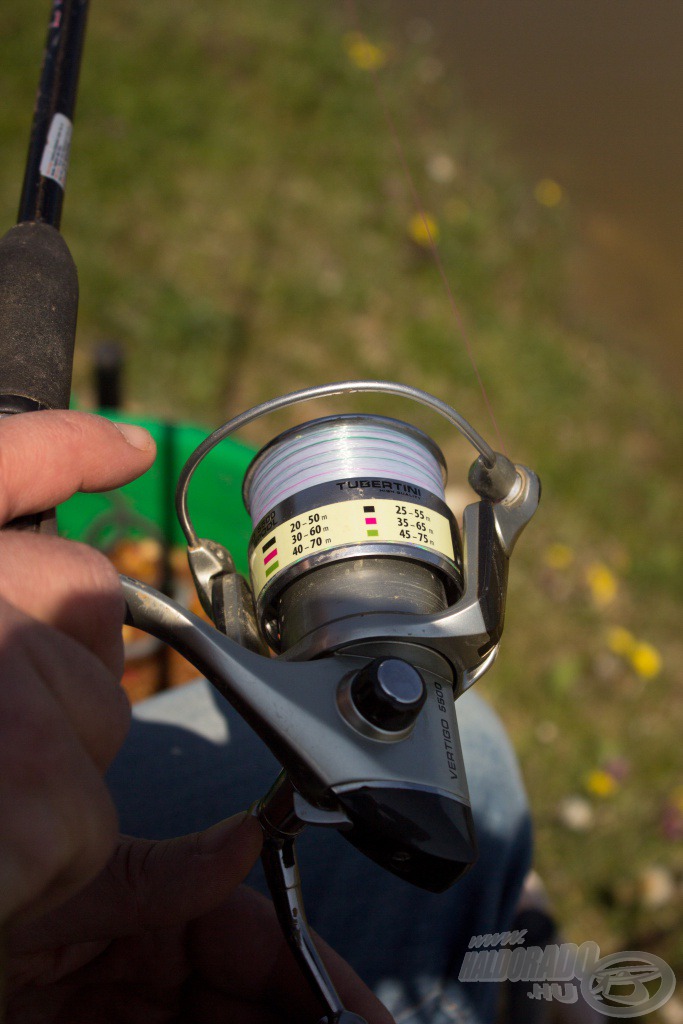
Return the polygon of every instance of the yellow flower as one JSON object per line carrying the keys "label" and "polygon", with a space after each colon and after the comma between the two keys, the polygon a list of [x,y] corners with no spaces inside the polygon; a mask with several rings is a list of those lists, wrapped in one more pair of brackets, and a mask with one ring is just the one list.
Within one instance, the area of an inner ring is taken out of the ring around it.
{"label": "yellow flower", "polygon": [[590,588],[594,604],[599,608],[605,608],[614,601],[617,593],[617,580],[609,568],[603,563],[593,563],[586,569],[586,580]]}
{"label": "yellow flower", "polygon": [[596,769],[589,773],[585,781],[585,788],[590,795],[603,799],[613,796],[619,787],[617,780],[609,773],[600,769]]}
{"label": "yellow flower", "polygon": [[550,545],[544,552],[544,558],[546,565],[550,568],[558,571],[565,570],[574,562],[574,550],[565,544],[557,542]]}
{"label": "yellow flower", "polygon": [[359,32],[351,32],[344,37],[344,46],[347,54],[352,63],[361,70],[375,70],[384,66],[387,61],[387,53],[385,49],[369,41],[366,36]]}
{"label": "yellow flower", "polygon": [[556,207],[563,201],[565,193],[561,185],[555,180],[548,178],[544,178],[537,182],[534,191],[535,198],[539,204],[545,207],[550,208]]}
{"label": "yellow flower", "polygon": [[659,652],[652,644],[637,640],[630,631],[622,627],[613,627],[607,631],[607,645],[613,653],[626,659],[637,674],[642,678],[647,680],[655,678],[662,671],[662,658]]}
{"label": "yellow flower", "polygon": [[654,646],[646,642],[641,642],[636,643],[628,656],[632,666],[636,673],[643,679],[653,679],[661,672],[662,666],[662,657]]}
{"label": "yellow flower", "polygon": [[611,652],[617,655],[629,658],[637,646],[637,641],[631,632],[625,628],[617,626],[610,629],[607,634],[607,645]]}
{"label": "yellow flower", "polygon": [[420,212],[411,217],[408,224],[408,233],[410,237],[417,245],[427,248],[433,243],[437,243],[439,236],[439,228],[434,218],[429,214],[425,212]]}

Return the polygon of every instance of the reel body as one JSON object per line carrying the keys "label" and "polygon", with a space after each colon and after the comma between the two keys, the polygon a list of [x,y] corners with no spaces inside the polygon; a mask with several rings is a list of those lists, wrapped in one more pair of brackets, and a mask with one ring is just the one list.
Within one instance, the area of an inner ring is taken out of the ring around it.
{"label": "reel body", "polygon": [[[333,827],[380,866],[422,888],[438,893],[451,886],[476,859],[476,844],[454,701],[494,663],[503,626],[509,558],[517,538],[537,507],[541,489],[536,475],[493,451],[454,410],[425,393],[406,386],[372,381],[331,385],[285,396],[241,415],[211,435],[191,457],[181,475],[176,496],[179,518],[187,537],[189,561],[202,604],[217,630],[147,586],[122,577],[131,622],[177,648],[234,705],[283,765],[283,773],[256,810],[266,833],[264,863],[282,926],[301,965],[331,1017],[344,1011],[308,934],[296,867],[294,839],[307,824]],[[400,421],[372,415],[316,419],[278,436],[256,455],[244,479],[244,499],[255,527],[249,549],[252,589],[235,572],[230,554],[215,542],[198,538],[186,508],[189,480],[200,460],[224,437],[260,416],[296,402],[351,391],[380,391],[411,398],[447,416],[481,452],[469,476],[481,499],[464,510],[463,539],[443,496],[447,470],[440,450],[424,433]]]}

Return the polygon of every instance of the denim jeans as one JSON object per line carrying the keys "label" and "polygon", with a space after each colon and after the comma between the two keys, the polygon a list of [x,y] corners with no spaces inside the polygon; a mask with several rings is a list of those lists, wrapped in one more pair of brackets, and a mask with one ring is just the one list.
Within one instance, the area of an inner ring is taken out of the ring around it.
{"label": "denim jeans", "polygon": [[[477,693],[470,691],[458,700],[457,711],[479,849],[478,863],[448,892],[437,895],[418,890],[376,866],[333,831],[309,829],[297,843],[309,922],[356,970],[402,1024],[487,1024],[494,1019],[498,987],[489,983],[459,983],[458,973],[471,936],[509,930],[531,856],[531,830],[527,803],[516,760],[500,720]],[[280,769],[275,760],[244,722],[204,680],[167,692],[136,706],[130,735],[107,777],[118,808],[123,832],[148,838],[165,838],[200,830],[247,806],[264,793]],[[258,889],[266,889],[258,868],[247,881]]]}

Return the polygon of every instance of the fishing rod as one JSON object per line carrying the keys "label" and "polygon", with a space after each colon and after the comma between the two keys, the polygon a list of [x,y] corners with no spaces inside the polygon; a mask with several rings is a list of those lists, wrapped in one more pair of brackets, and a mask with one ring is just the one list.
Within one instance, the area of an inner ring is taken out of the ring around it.
{"label": "fishing rod", "polygon": [[[0,363],[0,416],[50,409],[65,409],[69,407],[78,303],[78,280],[76,267],[67,244],[59,232],[67,173],[78,82],[89,0],[53,0],[37,93],[17,222],[0,240],[0,336],[3,354]],[[37,533],[53,534],[57,532],[55,509],[16,518],[7,526]],[[4,1018],[5,936],[0,933],[0,1022]]]}
{"label": "fishing rod", "polygon": [[[242,413],[214,431],[191,455],[179,477],[175,505],[188,545],[188,559],[199,598],[212,625],[141,581],[121,576],[128,622],[176,648],[227,698],[277,758],[283,770],[253,811],[264,831],[263,864],[283,933],[329,1024],[358,1024],[362,1019],[346,1010],[316,949],[307,925],[296,855],[296,841],[306,827],[331,827],[387,871],[421,888],[440,893],[457,881],[476,859],[476,839],[458,728],[456,700],[494,664],[503,628],[509,561],[517,540],[537,508],[541,487],[534,472],[493,449],[448,403],[408,385],[374,380],[339,382],[282,396]],[[75,267],[59,229],[87,0],[54,0],[18,225],[0,240],[0,327],[6,338],[0,385],[1,414],[68,406],[78,293]],[[430,408],[458,430],[477,452],[468,479],[478,499],[464,510],[462,535],[446,499],[447,466],[439,446],[413,422],[372,414],[339,414],[309,420],[273,438],[254,458],[243,480],[243,498],[252,519],[249,582],[236,573],[231,551],[196,531],[189,509],[190,483],[197,466],[216,445],[256,419],[317,399],[342,399],[354,393],[377,393]]]}
{"label": "fishing rod", "polygon": [[[53,0],[35,108],[17,223],[0,240],[0,326],[3,358],[0,368],[0,415],[48,409],[69,408],[78,302],[78,282],[76,266],[67,245],[59,231],[65,189],[77,88],[89,0]],[[39,532],[56,532],[55,512],[47,511],[9,524]]]}

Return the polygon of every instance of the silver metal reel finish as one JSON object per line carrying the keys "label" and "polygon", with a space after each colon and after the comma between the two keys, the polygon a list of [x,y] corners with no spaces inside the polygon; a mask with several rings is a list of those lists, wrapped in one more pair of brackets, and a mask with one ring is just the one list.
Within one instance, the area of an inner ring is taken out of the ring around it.
{"label": "silver metal reel finish", "polygon": [[[237,630],[232,640],[149,587],[122,576],[130,623],[169,643],[192,662],[235,707],[285,767],[287,779],[261,802],[259,816],[266,834],[265,863],[282,926],[304,972],[332,1022],[359,1020],[344,1010],[307,932],[294,849],[294,838],[306,823],[340,828],[356,846],[387,869],[436,892],[449,886],[474,858],[474,839],[453,698],[479,678],[494,662],[503,625],[508,562],[517,538],[539,504],[540,486],[534,473],[496,454],[451,407],[409,386],[362,380],[314,388],[268,402],[226,423],[199,447],[182,470],[177,493],[178,514],[190,547],[190,561],[204,608],[213,614],[216,590],[234,575],[232,559],[220,545],[198,539],[187,510],[187,490],[194,469],[217,442],[259,417],[302,401],[360,391],[374,391],[410,398],[442,414],[463,432],[480,453],[469,478],[483,499],[464,511],[463,594],[449,607],[435,592],[432,605],[408,604],[401,615],[382,610],[379,604],[371,615],[309,616],[298,622],[286,653],[276,660],[244,648],[250,629]],[[353,679],[377,657],[399,658],[418,669],[425,683],[426,702],[410,726],[393,733],[366,725],[349,705]],[[295,786],[284,813],[276,793]],[[387,821],[401,824],[388,835]]]}

